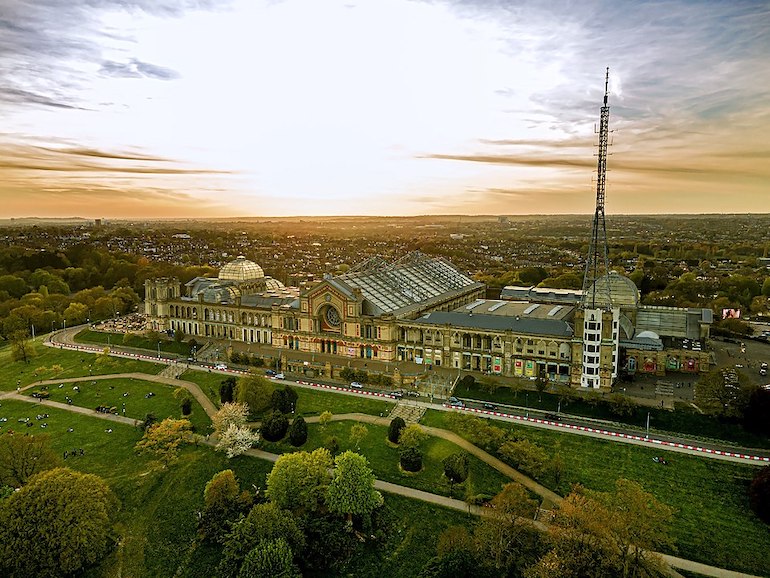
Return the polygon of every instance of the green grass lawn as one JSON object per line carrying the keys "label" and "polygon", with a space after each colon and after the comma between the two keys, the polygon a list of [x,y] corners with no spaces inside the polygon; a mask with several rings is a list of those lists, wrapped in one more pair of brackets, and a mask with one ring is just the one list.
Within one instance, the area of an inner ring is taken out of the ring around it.
{"label": "green grass lawn", "polygon": [[[265,487],[265,479],[272,466],[269,462],[243,456],[230,460],[208,447],[190,447],[183,451],[178,462],[163,471],[146,456],[137,456],[132,448],[142,435],[136,428],[52,408],[46,408],[48,427],[42,430],[34,416],[35,405],[15,400],[3,400],[0,415],[8,417],[0,432],[18,424],[19,417],[31,417],[36,426],[21,429],[27,433],[44,431],[51,435],[53,448],[59,453],[75,448],[83,448],[86,454],[63,461],[63,465],[104,477],[120,500],[121,506],[115,513],[119,545],[102,563],[83,574],[88,578],[106,578],[116,576],[201,578],[215,575],[220,553],[217,547],[195,547],[197,516],[203,505],[203,490],[206,483],[217,472],[229,468],[234,470],[243,488]],[[348,570],[348,575],[378,578],[385,573],[396,578],[413,577],[435,552],[436,539],[441,531],[451,525],[471,525],[476,521],[461,512],[450,511],[386,493],[384,504],[393,527],[386,543],[378,547],[361,545]]]}
{"label": "green grass lawn", "polygon": [[[418,473],[407,473],[400,470],[398,448],[387,442],[387,427],[367,424],[368,434],[357,450],[349,438],[351,426],[357,422],[351,421],[333,421],[324,428],[317,424],[308,424],[308,441],[300,448],[292,447],[287,440],[276,443],[262,441],[261,448],[272,453],[285,453],[295,451],[311,451],[319,447],[323,447],[327,439],[332,436],[337,438],[341,452],[350,449],[366,456],[375,475],[378,479],[442,495],[449,495],[449,485],[443,474],[442,460],[448,455],[461,451],[457,446],[443,439],[430,437],[422,443],[423,461],[423,469]],[[511,480],[473,456],[469,456],[470,476],[475,494],[482,493],[493,495],[499,492],[502,486]],[[464,484],[455,486],[452,496],[464,500]]]}
{"label": "green grass lawn", "polygon": [[[389,398],[366,398],[343,394],[321,389],[300,387],[295,385],[293,389],[298,394],[297,411],[306,417],[319,415],[323,412],[328,410],[335,414],[339,414],[356,412],[371,415],[388,415],[395,405]],[[187,370],[180,378],[198,384],[215,405],[220,406],[219,390],[221,383],[227,376],[221,373],[191,370]],[[282,388],[283,384],[273,382],[276,389]]]}
{"label": "green grass lawn", "polygon": [[106,357],[89,352],[54,348],[42,345],[41,338],[37,338],[34,345],[35,355],[27,362],[11,360],[11,348],[0,349],[0,390],[7,391],[16,388],[18,381],[22,387],[39,380],[89,376],[91,373],[95,375],[136,372],[156,374],[163,369],[164,365],[140,360],[112,357]]}
{"label": "green grass lawn", "polygon": [[535,391],[505,387],[499,387],[493,392],[486,390],[477,382],[472,386],[459,385],[455,392],[456,396],[553,412],[559,408],[565,413],[626,424],[644,431],[649,412],[651,429],[658,431],[681,433],[689,436],[721,440],[749,447],[770,447],[770,438],[746,431],[738,422],[728,420],[722,421],[712,416],[701,414],[685,404],[677,404],[676,411],[645,406],[636,406],[631,415],[618,415],[610,410],[612,405],[597,396],[566,396],[562,394],[545,392],[541,394]]}
{"label": "green grass lawn", "polygon": [[[770,551],[770,528],[758,520],[748,505],[747,488],[756,470],[755,466],[736,464],[665,451],[659,448],[650,448],[596,439],[573,434],[556,432],[495,420],[494,425],[511,430],[516,436],[538,443],[551,455],[559,449],[565,465],[563,478],[558,488],[551,487],[564,496],[573,483],[579,483],[594,490],[610,490],[618,478],[634,479],[660,500],[673,508],[676,514],[671,528],[679,551],[673,553],[682,557],[722,567],[763,575],[770,575],[770,558],[757,554]],[[429,410],[422,421],[427,425],[451,429],[450,413]],[[656,456],[664,455],[671,465],[663,466],[651,461]],[[542,481],[549,486],[548,478]]]}
{"label": "green grass lawn", "polygon": [[157,352],[160,343],[160,352],[167,353],[188,357],[191,348],[189,343],[175,341],[167,338],[163,338],[156,340],[151,340],[145,337],[128,333],[116,333],[112,332],[96,331],[89,329],[84,329],[75,335],[75,341],[82,343],[131,347],[132,348],[145,349],[151,352]]}
{"label": "green grass lawn", "polygon": [[[142,421],[147,413],[152,413],[160,420],[170,417],[177,419],[182,417],[180,403],[173,396],[175,387],[159,383],[126,378],[121,378],[102,380],[86,380],[75,383],[66,383],[60,388],[55,385],[47,386],[50,400],[66,404],[65,396],[69,396],[75,405],[92,409],[100,405],[117,408],[117,414]],[[211,421],[197,401],[193,400],[191,415],[186,417],[195,427],[195,431],[204,435],[208,433]],[[26,391],[27,395],[40,391],[43,387],[36,387]],[[144,397],[149,393],[155,393],[150,397]],[[78,387],[80,391],[75,391],[73,387]]]}

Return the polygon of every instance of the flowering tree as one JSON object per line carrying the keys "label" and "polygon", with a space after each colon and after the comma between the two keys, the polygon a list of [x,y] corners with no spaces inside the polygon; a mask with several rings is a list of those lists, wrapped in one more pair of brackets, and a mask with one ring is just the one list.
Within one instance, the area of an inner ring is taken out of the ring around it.
{"label": "flowering tree", "polygon": [[231,422],[225,431],[220,433],[220,437],[216,447],[216,451],[224,451],[229,459],[244,453],[259,441],[260,435],[247,426],[243,425],[239,426]]}
{"label": "flowering tree", "polygon": [[224,403],[220,409],[212,416],[212,427],[216,432],[221,434],[228,429],[230,425],[234,425],[240,427],[245,425],[249,414],[249,406],[245,403]]}

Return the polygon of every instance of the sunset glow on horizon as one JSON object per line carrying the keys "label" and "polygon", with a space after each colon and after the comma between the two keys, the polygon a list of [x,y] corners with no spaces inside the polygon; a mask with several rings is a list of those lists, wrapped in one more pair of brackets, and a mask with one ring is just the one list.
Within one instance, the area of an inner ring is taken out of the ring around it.
{"label": "sunset glow on horizon", "polygon": [[770,6],[765,2],[535,2],[379,0],[234,0],[225,2],[182,0],[35,0],[9,0],[0,15],[0,102],[4,123],[0,138],[0,216],[142,218],[317,215],[566,214],[593,212],[596,134],[606,66],[610,67],[610,128],[613,132],[607,184],[607,213],[767,213],[770,178]]}

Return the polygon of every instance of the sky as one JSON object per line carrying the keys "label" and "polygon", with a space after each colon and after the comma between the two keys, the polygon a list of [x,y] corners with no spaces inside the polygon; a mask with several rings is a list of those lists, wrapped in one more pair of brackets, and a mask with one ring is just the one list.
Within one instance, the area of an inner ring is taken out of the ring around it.
{"label": "sky", "polygon": [[145,218],[320,215],[534,214],[591,214],[595,205],[596,133],[608,66],[611,139],[605,213],[770,213],[770,3],[766,1],[655,0],[0,0],[0,217]]}

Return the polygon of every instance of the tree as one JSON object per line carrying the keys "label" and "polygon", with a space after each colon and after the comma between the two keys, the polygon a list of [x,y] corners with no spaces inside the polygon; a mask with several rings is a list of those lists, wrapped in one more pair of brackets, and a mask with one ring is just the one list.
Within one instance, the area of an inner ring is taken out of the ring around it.
{"label": "tree", "polygon": [[505,462],[517,469],[535,478],[540,478],[545,473],[548,462],[548,455],[541,447],[534,443],[527,440],[521,440],[517,441],[507,441],[499,448],[498,452]]}
{"label": "tree", "polygon": [[182,414],[186,416],[190,415],[192,408],[192,403],[193,399],[191,394],[185,387],[179,387],[175,389],[173,394],[175,399],[180,403],[180,407]]}
{"label": "tree", "polygon": [[272,384],[263,377],[253,374],[249,374],[238,379],[235,391],[235,397],[236,401],[247,404],[252,414],[257,415],[262,413],[270,407],[273,390]]}
{"label": "tree", "polygon": [[770,466],[765,466],[757,472],[751,483],[749,490],[749,495],[752,508],[759,518],[770,525]]}
{"label": "tree", "polygon": [[261,432],[264,439],[270,442],[276,442],[281,440],[286,435],[288,428],[288,420],[285,415],[274,410],[264,421],[261,428]]}
{"label": "tree", "polygon": [[748,404],[756,385],[752,384],[744,374],[727,369],[721,368],[713,370],[704,376],[695,384],[695,402],[705,412],[721,417],[737,418],[741,417]]}
{"label": "tree", "polygon": [[222,406],[212,417],[212,427],[216,433],[220,433],[228,429],[231,424],[239,427],[246,425],[249,414],[249,409],[247,404],[243,403],[235,403],[225,402]]}
{"label": "tree", "polygon": [[0,436],[0,485],[7,485],[17,488],[23,486],[31,477],[40,472],[60,466],[60,460],[50,447],[50,436],[46,434],[29,435],[8,431]]}
{"label": "tree", "polygon": [[298,397],[295,391],[287,385],[285,388],[273,391],[271,398],[271,406],[273,410],[283,413],[291,413],[294,411]]}
{"label": "tree", "polygon": [[531,541],[538,539],[531,533],[535,531],[528,522],[532,519],[537,508],[537,503],[529,497],[526,489],[518,483],[508,483],[503,487],[502,491],[492,499],[489,514],[483,517],[476,530],[475,534],[484,558],[489,559],[497,570],[506,575],[513,569],[520,570],[535,560],[526,560],[526,554],[531,548]]}
{"label": "tree", "polygon": [[399,452],[399,462],[402,469],[408,472],[419,472],[422,468],[422,453],[419,447],[409,445],[405,446],[402,446]]}
{"label": "tree", "polygon": [[35,356],[35,348],[33,343],[30,339],[29,332],[25,329],[20,329],[10,333],[11,349],[11,359],[14,361],[22,361],[25,363],[29,363],[31,358]]}
{"label": "tree", "polygon": [[267,495],[279,508],[295,511],[316,511],[323,502],[323,496],[331,479],[330,471],[333,464],[331,454],[323,447],[310,452],[296,452],[283,455],[279,457],[267,478]]}
{"label": "tree", "polygon": [[469,470],[468,456],[464,453],[455,453],[450,455],[443,459],[444,473],[450,483],[450,496],[451,496],[454,483],[463,483],[468,476]]}
{"label": "tree", "polygon": [[222,543],[234,522],[251,507],[252,500],[248,492],[241,492],[237,480],[233,471],[229,469],[216,473],[206,485],[204,491],[204,507],[199,524],[199,533],[205,539],[215,542]]}
{"label": "tree", "polygon": [[664,562],[652,551],[672,545],[667,526],[672,516],[671,509],[659,502],[635,482],[619,479],[614,492],[607,493],[586,491],[579,487],[564,499],[554,517],[549,533],[553,548],[535,564],[527,575],[536,578],[578,577],[587,576],[615,576],[627,578],[641,576],[657,577],[666,575]]}
{"label": "tree", "polygon": [[148,428],[141,439],[136,443],[135,448],[139,454],[150,453],[156,456],[165,467],[174,462],[183,446],[194,441],[194,436],[191,423],[185,419],[166,418],[159,423],[155,423]]}
{"label": "tree", "polygon": [[221,404],[233,402],[234,398],[234,392],[236,385],[237,381],[235,377],[229,376],[220,383],[219,395]]}
{"label": "tree", "polygon": [[358,450],[361,442],[365,439],[368,434],[368,428],[362,424],[357,423],[353,425],[352,424],[349,435],[351,442],[355,444],[355,449]]}
{"label": "tree", "polygon": [[329,411],[325,411],[320,414],[318,422],[321,427],[325,429],[325,428],[331,420],[333,416],[331,412]]}
{"label": "tree", "polygon": [[260,437],[258,432],[256,432],[246,425],[240,426],[230,423],[227,429],[219,434],[219,439],[215,448],[218,451],[224,451],[229,459],[241,455],[258,443]]}
{"label": "tree", "polygon": [[748,405],[744,410],[743,421],[744,427],[749,431],[770,436],[770,390],[760,388],[756,388],[751,394]]}
{"label": "tree", "polygon": [[327,504],[330,511],[347,515],[348,523],[352,524],[352,515],[367,515],[383,503],[382,495],[374,489],[374,475],[368,464],[366,458],[351,451],[346,451],[335,458],[335,468],[332,479],[327,492]]}
{"label": "tree", "polygon": [[0,565],[10,578],[33,576],[41,578],[54,578],[75,573],[99,561],[108,551],[113,512],[117,509],[117,501],[104,480],[92,474],[85,474],[66,468],[56,468],[36,475],[19,491],[9,497],[0,509]]}
{"label": "tree", "polygon": [[420,444],[427,438],[427,435],[421,427],[417,424],[411,424],[402,430],[399,439],[400,447],[414,447],[419,448]]}
{"label": "tree", "polygon": [[292,423],[288,433],[290,443],[295,447],[300,447],[307,441],[308,435],[308,430],[306,422],[302,416],[297,416]]}
{"label": "tree", "polygon": [[389,441],[395,444],[399,444],[399,438],[402,431],[406,426],[404,419],[400,417],[395,417],[390,423],[388,431],[388,437]]}
{"label": "tree", "polygon": [[234,524],[231,532],[226,538],[218,575],[227,578],[235,578],[248,553],[261,544],[275,540],[284,539],[294,553],[301,551],[304,545],[304,537],[294,517],[288,512],[279,508],[275,503],[269,502],[255,505],[249,512],[247,516]]}
{"label": "tree", "polygon": [[285,539],[279,539],[262,542],[250,551],[245,558],[237,578],[265,578],[269,577],[292,578],[301,578],[302,574],[294,563],[292,550]]}

